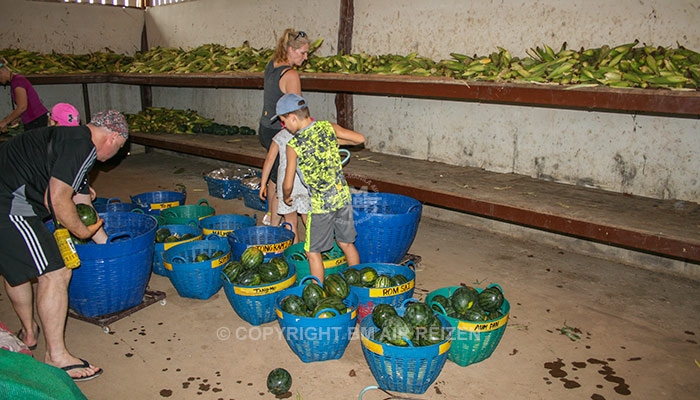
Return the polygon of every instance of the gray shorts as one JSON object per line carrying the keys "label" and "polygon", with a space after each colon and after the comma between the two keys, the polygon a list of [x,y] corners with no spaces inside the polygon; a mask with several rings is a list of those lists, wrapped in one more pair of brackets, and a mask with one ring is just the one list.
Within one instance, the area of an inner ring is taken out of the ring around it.
{"label": "gray shorts", "polygon": [[304,250],[308,252],[319,253],[329,250],[333,247],[334,240],[343,243],[354,243],[356,236],[356,231],[354,225],[352,204],[349,204],[338,210],[323,214],[310,213],[308,217],[306,229],[306,238]]}

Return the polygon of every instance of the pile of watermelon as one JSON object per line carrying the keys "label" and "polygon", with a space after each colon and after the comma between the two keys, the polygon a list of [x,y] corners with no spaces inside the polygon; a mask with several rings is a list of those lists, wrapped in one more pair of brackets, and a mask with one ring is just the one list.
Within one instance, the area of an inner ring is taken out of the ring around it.
{"label": "pile of watermelon", "polygon": [[389,304],[377,304],[371,313],[372,320],[378,329],[373,336],[373,340],[386,344],[404,347],[409,346],[409,340],[413,347],[434,345],[449,339],[449,327],[444,326],[440,320],[434,313],[430,306],[423,302],[413,302],[406,306],[403,316],[399,316],[395,308]]}
{"label": "pile of watermelon", "polygon": [[455,290],[449,298],[442,295],[438,295],[432,298],[431,305],[433,310],[441,314],[454,318],[470,322],[481,322],[495,320],[504,316],[500,310],[500,308],[504,301],[504,297],[502,291],[495,285],[481,291],[469,286],[461,286]]}
{"label": "pile of watermelon", "polygon": [[401,285],[408,282],[408,280],[403,274],[398,274],[391,276],[384,274],[379,275],[373,267],[365,267],[359,270],[351,267],[344,270],[343,275],[348,284],[352,286],[370,288],[383,288]]}
{"label": "pile of watermelon", "polygon": [[171,233],[170,229],[166,227],[162,227],[164,228],[159,228],[156,232],[156,243],[162,243],[175,242],[190,239],[196,236],[192,233],[188,233],[181,235]]}
{"label": "pile of watermelon", "polygon": [[249,247],[243,252],[239,261],[232,261],[225,265],[222,271],[231,283],[241,286],[257,286],[274,283],[282,280],[286,278],[289,272],[289,265],[282,257],[274,257],[268,262],[264,262],[264,255],[261,250],[256,247]]}
{"label": "pile of watermelon", "polygon": [[[297,261],[308,261],[308,260],[307,256],[303,253],[295,253],[291,255],[292,260]],[[330,254],[334,251],[333,249],[321,253],[322,259],[324,261],[333,259],[333,256]]]}
{"label": "pile of watermelon", "polygon": [[308,280],[302,292],[302,296],[291,294],[285,297],[281,302],[280,306],[283,311],[298,316],[316,318],[328,318],[347,313],[348,309],[347,305],[342,301],[348,297],[350,291],[348,283],[341,274],[336,273],[325,276],[324,285],[322,286],[312,280]]}

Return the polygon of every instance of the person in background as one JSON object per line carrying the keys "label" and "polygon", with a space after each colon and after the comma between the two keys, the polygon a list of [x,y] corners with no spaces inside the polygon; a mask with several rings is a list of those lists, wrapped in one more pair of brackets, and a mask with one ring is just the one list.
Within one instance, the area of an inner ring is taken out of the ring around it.
{"label": "person in background", "polygon": [[16,107],[11,113],[0,121],[0,132],[8,126],[21,117],[25,132],[32,129],[48,126],[48,111],[42,103],[30,82],[23,76],[12,72],[9,67],[5,59],[0,58],[0,83],[6,85],[9,81],[11,88],[11,98]]}
{"label": "person in background", "polygon": [[349,266],[359,265],[359,255],[354,245],[356,234],[353,218],[352,201],[348,185],[342,170],[341,158],[338,150],[340,144],[350,144],[355,145],[364,143],[365,137],[361,134],[327,121],[316,121],[311,118],[306,100],[296,94],[286,94],[277,102],[275,118],[280,118],[288,131],[295,136],[286,144],[287,167],[283,184],[283,199],[286,204],[292,204],[292,193],[295,171],[299,171],[303,184],[308,188],[312,209],[307,218],[305,249],[309,263],[311,274],[315,276],[323,283],[325,274],[321,253],[331,249],[335,240],[345,255]]}
{"label": "person in background", "polygon": [[68,103],[58,103],[54,105],[50,113],[49,122],[49,126],[80,126],[80,115],[78,111],[75,107]]}
{"label": "person in background", "polygon": [[[272,121],[271,118],[275,113],[276,102],[285,94],[290,93],[301,95],[301,84],[299,74],[294,68],[301,65],[307,59],[310,42],[305,32],[291,29],[286,29],[278,40],[272,59],[268,62],[264,74],[264,90],[263,109],[258,130],[259,139],[264,148],[269,151],[274,136],[283,128],[280,121]],[[278,203],[277,196],[269,196],[267,213],[263,220],[263,224],[277,226],[281,223],[281,218],[278,212]],[[280,159],[276,157],[270,172],[267,193],[277,193],[277,173]]]}
{"label": "person in background", "polygon": [[113,157],[128,139],[128,127],[125,117],[114,109],[95,113],[88,125],[70,127],[54,126],[35,129],[15,136],[0,147],[0,218],[0,273],[5,279],[5,289],[22,326],[17,335],[29,348],[36,347],[40,334],[39,325],[34,318],[32,279],[37,279],[36,307],[46,343],[45,363],[62,369],[75,381],[89,380],[99,376],[103,370],[74,355],[67,350],[64,336],[68,306],[68,287],[73,271],[66,268],[55,238],[43,220],[53,215],[60,224],[81,240],[91,238],[97,243],[105,243],[107,238],[101,217],[94,225],[85,226],[76,212],[76,203],[89,204],[87,177],[96,160],[105,161]]}

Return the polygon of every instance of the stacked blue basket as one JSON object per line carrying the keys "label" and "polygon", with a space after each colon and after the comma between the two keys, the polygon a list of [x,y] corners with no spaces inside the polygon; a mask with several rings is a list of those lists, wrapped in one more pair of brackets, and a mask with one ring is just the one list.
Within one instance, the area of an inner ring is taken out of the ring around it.
{"label": "stacked blue basket", "polygon": [[177,191],[157,191],[153,192],[148,192],[139,194],[134,196],[130,196],[132,202],[140,206],[143,210],[152,215],[160,215],[161,210],[167,208],[183,205],[185,203],[186,193]]}
{"label": "stacked blue basket", "polygon": [[204,179],[207,183],[209,195],[215,197],[226,199],[234,199],[242,197],[242,188],[239,179],[216,179],[208,176],[204,176]]}
{"label": "stacked blue basket", "polygon": [[200,220],[199,221],[199,225],[202,229],[203,235],[208,235],[213,233],[223,237],[225,237],[230,233],[241,228],[255,226],[256,224],[256,217],[249,217],[244,215],[226,214],[221,215],[217,215],[206,217]]}
{"label": "stacked blue basket", "polygon": [[[219,291],[222,285],[220,274],[224,266],[231,258],[230,247],[227,241],[215,235],[211,235],[205,240],[201,240],[184,243],[173,247],[165,251],[163,257],[163,264],[171,282],[181,297],[200,299],[208,299]],[[193,261],[201,253],[205,253],[209,256],[219,250],[225,252],[222,256],[199,262]]]}
{"label": "stacked blue basket", "polygon": [[233,258],[239,261],[243,253],[248,247],[258,247],[263,253],[265,263],[274,257],[283,257],[283,251],[293,244],[294,234],[291,229],[291,224],[284,222],[281,227],[265,226],[253,226],[238,229],[227,235],[228,240],[231,246]]}
{"label": "stacked blue basket", "polygon": [[163,265],[163,253],[174,246],[188,242],[202,239],[202,229],[194,224],[189,224],[187,225],[160,225],[159,228],[168,228],[172,234],[180,236],[190,233],[196,236],[192,238],[173,242],[161,243],[155,243],[154,247],[153,268],[153,273],[163,276],[167,276],[167,271]]}
{"label": "stacked blue basket", "polygon": [[82,265],[74,270],[69,288],[69,306],[78,314],[88,317],[107,315],[133,307],[141,303],[150,277],[157,221],[149,215],[130,212],[110,212],[98,214],[104,219],[104,228],[109,237],[106,244],[94,244],[76,245],[76,249]]}
{"label": "stacked blue basket", "polygon": [[276,320],[275,303],[278,293],[296,283],[296,271],[294,265],[289,265],[289,271],[287,276],[283,279],[277,282],[256,286],[243,286],[232,283],[225,274],[221,274],[221,279],[227,299],[236,313],[244,320],[253,325],[259,325]]}
{"label": "stacked blue basket", "polygon": [[352,336],[356,322],[358,301],[357,296],[352,293],[342,302],[349,308],[347,313],[329,318],[304,317],[295,315],[282,311],[281,306],[282,300],[286,297],[293,294],[302,297],[305,280],[314,279],[319,283],[317,277],[307,276],[301,280],[301,285],[286,289],[278,295],[276,303],[276,311],[279,325],[288,344],[294,353],[304,362],[324,361],[341,358]]}
{"label": "stacked blue basket", "polygon": [[143,213],[144,212],[138,204],[130,203],[124,203],[118,198],[110,198],[105,202],[101,204],[93,204],[95,209],[98,213],[109,212],[130,212],[134,211]]}
{"label": "stacked blue basket", "polygon": [[373,262],[392,263],[400,263],[414,240],[422,210],[421,202],[407,196],[387,193],[358,193],[352,195],[353,212],[354,222],[357,233],[355,245],[360,256],[360,262],[365,263]]}
{"label": "stacked blue basket", "polygon": [[349,268],[354,268],[360,270],[366,267],[370,267],[375,269],[378,275],[384,274],[390,276],[401,274],[409,280],[404,284],[385,288],[368,288],[350,285],[350,291],[358,296],[359,302],[359,320],[362,321],[365,317],[371,313],[376,305],[382,303],[389,304],[395,307],[399,306],[406,300],[413,296],[415,284],[415,266],[413,262],[409,261],[406,266],[398,264],[378,263],[372,263],[358,264],[352,267],[345,268],[343,271]]}
{"label": "stacked blue basket", "polygon": [[[443,369],[452,342],[450,324],[442,315],[435,314],[442,324],[450,334],[448,338],[442,342],[433,345],[417,347],[403,347],[382,343],[374,340],[374,334],[378,329],[371,318],[364,318],[360,324],[361,340],[363,353],[372,373],[380,388],[385,390],[419,394],[424,393],[437,378]],[[403,306],[397,308],[397,313],[402,316],[405,310]]]}

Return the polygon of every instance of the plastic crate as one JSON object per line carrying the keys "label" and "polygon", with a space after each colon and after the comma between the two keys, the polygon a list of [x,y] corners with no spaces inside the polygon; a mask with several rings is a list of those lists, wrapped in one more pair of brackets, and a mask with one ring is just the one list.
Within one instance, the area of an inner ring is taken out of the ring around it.
{"label": "plastic crate", "polygon": [[262,251],[266,262],[275,257],[282,257],[284,250],[291,246],[294,239],[294,234],[289,223],[283,223],[281,227],[265,226],[256,226],[241,228],[227,235],[230,244],[232,249],[232,253],[235,260],[240,260],[243,253],[248,247],[257,247]]}
{"label": "plastic crate", "polygon": [[274,321],[277,317],[275,310],[275,303],[278,293],[294,284],[296,280],[296,271],[293,265],[290,265],[288,275],[283,279],[275,283],[256,286],[242,286],[231,283],[225,274],[221,274],[220,278],[227,298],[235,312],[245,321],[255,326]]}
{"label": "plastic crate", "polygon": [[260,211],[267,211],[268,204],[267,200],[264,201],[259,198],[259,192],[244,186],[241,188],[242,196],[244,200],[244,204],[246,207],[254,209]]}
{"label": "plastic crate", "polygon": [[355,246],[359,254],[361,263],[377,262],[384,263],[399,263],[407,253],[415,237],[422,210],[422,203],[410,197],[396,194],[384,193],[357,193],[352,195],[353,215],[357,236]]}
{"label": "plastic crate", "polygon": [[95,209],[98,213],[105,212],[132,212],[132,211],[144,213],[143,209],[137,204],[131,203],[121,202],[120,198],[109,198],[106,202],[99,204],[93,204]]}
{"label": "plastic crate", "polygon": [[240,180],[234,179],[225,180],[212,178],[204,175],[204,179],[207,183],[209,195],[219,198],[226,199],[236,199],[241,197],[242,195]]}
{"label": "plastic crate", "polygon": [[365,316],[371,314],[375,306],[380,303],[389,304],[395,307],[399,307],[405,300],[413,296],[415,284],[414,262],[410,261],[406,265],[382,263],[370,263],[360,264],[343,269],[353,268],[360,270],[366,267],[371,267],[375,269],[378,275],[385,274],[391,276],[398,274],[404,275],[408,280],[405,284],[384,288],[368,288],[350,285],[350,291],[356,294],[359,300],[359,321],[363,320]]}
{"label": "plastic crate", "polygon": [[[175,246],[165,251],[163,257],[163,264],[171,282],[181,297],[200,299],[208,299],[219,291],[222,286],[220,275],[224,265],[231,259],[230,247],[227,241],[215,235],[211,235],[205,240],[193,241]],[[219,250],[223,251],[224,255],[216,258],[200,262],[194,262],[195,257],[201,252],[205,252],[210,255]]]}
{"label": "plastic crate", "polygon": [[225,214],[221,215],[217,215],[206,217],[200,220],[199,221],[199,225],[202,229],[203,235],[208,235],[213,233],[223,237],[236,230],[245,227],[255,226],[257,218],[256,216],[250,217],[244,215]]}
{"label": "plastic crate", "polygon": [[[289,246],[283,253],[283,256],[286,260],[288,264],[294,264],[297,271],[297,282],[299,282],[305,277],[310,275],[310,266],[304,250],[305,241]],[[344,254],[335,241],[333,248],[321,254],[327,258],[323,260],[325,275],[336,273],[341,271],[347,267],[347,261]]]}
{"label": "plastic crate", "polygon": [[[452,341],[451,336],[442,342],[433,345],[417,347],[403,347],[382,343],[374,340],[374,334],[378,329],[371,318],[364,318],[360,324],[362,350],[369,367],[380,388],[386,390],[419,394],[424,393],[437,378],[441,372],[447,359]],[[436,316],[447,330],[451,333],[450,324],[442,315],[436,314]],[[397,313],[402,316],[405,311],[405,307],[397,307]]]}
{"label": "plastic crate", "polygon": [[172,207],[183,205],[185,202],[186,196],[186,192],[170,191],[155,191],[153,192],[148,192],[139,194],[134,196],[130,196],[131,201],[136,204],[149,214],[156,215],[160,215],[161,210]]}
{"label": "plastic crate", "polygon": [[[454,328],[453,335],[453,343],[447,358],[461,366],[466,366],[480,362],[490,357],[496,348],[502,337],[505,331],[509,317],[510,305],[506,298],[504,301],[499,311],[505,316],[495,320],[483,322],[474,322],[464,321],[447,316],[442,315],[450,324]],[[440,295],[450,298],[451,295],[459,286],[443,288],[430,292],[426,298],[426,303],[429,304],[435,296]],[[484,289],[474,288],[480,292]],[[498,285],[489,285],[500,287]]]}
{"label": "plastic crate", "polygon": [[187,224],[191,221],[198,223],[199,220],[214,215],[215,211],[213,207],[211,207],[206,199],[201,199],[197,205],[184,205],[172,207],[162,211],[160,215],[163,218],[164,224],[170,225],[175,224]]}
{"label": "plastic crate", "polygon": [[195,235],[195,237],[189,239],[181,240],[173,242],[161,243],[156,242],[154,245],[153,266],[153,273],[163,276],[167,276],[167,271],[163,265],[163,253],[167,250],[177,245],[193,241],[202,239],[202,229],[195,225],[163,225],[158,228],[168,228],[172,234],[183,235],[189,233]]}
{"label": "plastic crate", "polygon": [[349,309],[347,313],[328,318],[301,317],[282,311],[281,303],[284,298],[292,294],[302,297],[305,280],[313,279],[320,283],[316,277],[308,276],[301,280],[300,286],[291,287],[278,294],[276,302],[276,311],[278,322],[287,343],[294,353],[304,362],[314,362],[341,358],[353,334],[357,316],[358,299],[356,295],[351,292],[343,302]]}

